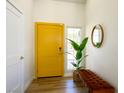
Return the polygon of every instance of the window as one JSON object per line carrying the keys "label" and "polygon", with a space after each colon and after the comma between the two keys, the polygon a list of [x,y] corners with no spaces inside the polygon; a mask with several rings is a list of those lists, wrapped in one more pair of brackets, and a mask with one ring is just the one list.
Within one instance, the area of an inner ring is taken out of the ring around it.
{"label": "window", "polygon": [[[70,27],[68,28],[67,29],[67,38],[75,41],[76,42],[80,43],[81,35],[81,29],[79,28],[75,28],[71,27],[73,28]],[[73,55],[74,55],[75,55],[75,52],[71,45],[69,41],[67,39],[67,52],[72,54],[72,55],[68,54],[67,55],[67,70],[73,70],[74,68],[71,63],[72,62],[76,62],[76,61]]]}

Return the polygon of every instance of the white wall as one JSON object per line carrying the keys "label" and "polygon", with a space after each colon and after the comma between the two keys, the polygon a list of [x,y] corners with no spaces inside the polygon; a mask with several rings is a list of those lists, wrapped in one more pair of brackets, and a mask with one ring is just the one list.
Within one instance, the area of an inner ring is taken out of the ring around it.
{"label": "white wall", "polygon": [[24,36],[25,34],[24,38],[25,36],[24,46],[25,50],[24,51],[24,58],[25,56],[24,63],[24,88],[26,89],[31,81],[32,81],[34,74],[34,66],[33,68],[34,64],[34,57],[33,53],[34,49],[33,50],[34,42],[33,44],[34,39],[33,24],[32,20],[33,16],[32,17],[33,13],[32,15],[33,5],[33,0],[11,0],[19,7],[21,7],[19,8],[23,11],[24,17]]}
{"label": "white wall", "polygon": [[[66,32],[66,27],[68,26],[77,27],[81,27],[82,29],[82,36],[83,36],[85,31],[84,30],[85,26],[84,22],[85,24],[85,18],[84,20],[85,13],[84,15],[85,11],[84,4],[75,3],[71,2],[53,0],[35,0],[34,5],[34,22],[47,22],[60,23],[64,23],[65,25],[65,30]],[[66,70],[66,63],[65,64],[65,72]],[[65,47],[65,52],[66,50],[66,45]],[[66,61],[66,60],[65,58],[65,63]],[[66,56],[64,57],[66,58]]]}
{"label": "white wall", "polygon": [[[118,24],[117,26],[118,22],[117,19],[118,15],[117,8],[117,0],[87,0],[86,9],[86,32],[88,37],[89,35],[89,43],[87,47],[87,53],[89,56],[87,58],[87,68],[88,68],[100,75],[100,76],[106,80],[111,84],[117,89],[118,85]],[[92,29],[95,24],[101,24],[103,26],[104,32],[104,39],[103,46],[100,48],[95,48],[91,43],[91,42],[90,38]]]}
{"label": "white wall", "polygon": [[68,26],[76,26],[83,27],[84,25],[84,6],[83,4],[68,2],[66,2],[62,1],[64,2],[57,0],[59,1],[55,0],[57,1],[53,0],[35,0],[34,5],[34,22],[38,21],[45,22],[54,22],[63,23]]}

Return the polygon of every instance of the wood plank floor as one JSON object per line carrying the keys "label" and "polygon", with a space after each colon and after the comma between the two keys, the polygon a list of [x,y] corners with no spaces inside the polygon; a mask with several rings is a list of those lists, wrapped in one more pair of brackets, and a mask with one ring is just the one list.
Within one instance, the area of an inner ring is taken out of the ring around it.
{"label": "wood plank floor", "polygon": [[49,78],[42,78],[35,80],[34,79],[32,83],[26,91],[25,93],[89,93],[87,92],[88,90],[88,89],[83,87],[81,82],[75,83],[71,77],[53,77]]}

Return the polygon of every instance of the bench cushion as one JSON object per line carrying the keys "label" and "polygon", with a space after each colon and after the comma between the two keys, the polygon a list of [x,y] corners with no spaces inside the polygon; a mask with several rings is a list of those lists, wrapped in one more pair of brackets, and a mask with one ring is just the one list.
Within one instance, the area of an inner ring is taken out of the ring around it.
{"label": "bench cushion", "polygon": [[102,90],[105,89],[103,90],[107,89],[105,90],[110,89],[114,90],[114,88],[109,84],[98,76],[96,74],[89,70],[79,70],[79,74],[80,78],[84,80],[86,84],[90,89],[95,91],[96,90]]}

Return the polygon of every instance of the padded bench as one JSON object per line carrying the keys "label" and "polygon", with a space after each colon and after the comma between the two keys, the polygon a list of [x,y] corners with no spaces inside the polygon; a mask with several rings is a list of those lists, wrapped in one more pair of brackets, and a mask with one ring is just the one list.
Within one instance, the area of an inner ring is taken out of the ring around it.
{"label": "padded bench", "polygon": [[79,77],[81,80],[85,85],[86,86],[89,88],[89,93],[114,93],[114,88],[108,83],[102,79],[94,73],[92,71],[88,70],[80,70],[78,71],[79,73]]}

